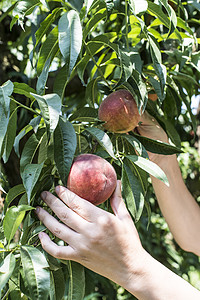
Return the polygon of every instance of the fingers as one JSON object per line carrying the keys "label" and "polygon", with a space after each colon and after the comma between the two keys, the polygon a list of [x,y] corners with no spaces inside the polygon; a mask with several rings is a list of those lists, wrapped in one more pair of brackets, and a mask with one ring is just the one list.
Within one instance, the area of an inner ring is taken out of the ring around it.
{"label": "fingers", "polygon": [[[63,203],[63,202],[52,194],[48,192],[42,192],[41,197],[50,208],[51,208],[61,221],[69,227],[78,232],[85,228],[87,221]],[[78,207],[79,205],[77,200],[74,196],[72,202],[74,201],[75,202],[74,206]]]}
{"label": "fingers", "polygon": [[55,190],[59,198],[74,212],[82,218],[88,221],[89,222],[95,222],[97,217],[98,216],[103,215],[101,214],[106,212],[88,201],[80,197],[66,188],[62,186],[57,186]]}
{"label": "fingers", "polygon": [[41,208],[37,207],[36,212],[38,217],[49,230],[56,236],[60,239],[64,241],[73,246],[74,245],[76,244],[78,239],[79,239],[79,234],[71,229],[65,225],[61,223],[52,216],[45,210]]}
{"label": "fingers", "polygon": [[112,196],[110,201],[112,209],[114,213],[118,218],[122,220],[126,218],[126,219],[130,219],[132,221],[129,214],[125,204],[122,197],[121,192],[121,181],[119,180],[118,179],[116,188]]}
{"label": "fingers", "polygon": [[74,249],[70,246],[59,246],[53,242],[51,240],[47,234],[43,232],[39,233],[40,242],[44,250],[54,257],[58,258],[59,259],[74,260],[75,256],[76,258],[76,253]]}

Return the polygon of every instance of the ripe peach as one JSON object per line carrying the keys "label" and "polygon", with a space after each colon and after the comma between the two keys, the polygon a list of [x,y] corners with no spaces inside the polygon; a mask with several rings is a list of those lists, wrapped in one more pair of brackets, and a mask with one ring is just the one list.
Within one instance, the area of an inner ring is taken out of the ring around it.
{"label": "ripe peach", "polygon": [[77,156],[74,161],[71,168],[68,178],[67,184],[67,188],[81,197],[89,201],[95,205],[99,205],[105,201],[111,196],[115,189],[117,181],[116,173],[113,167],[109,162],[102,158],[96,155],[92,154],[82,154]]}
{"label": "ripe peach", "polygon": [[126,133],[134,129],[137,125],[140,119],[140,115],[138,110],[137,105],[131,93],[128,90],[122,89],[114,92],[107,96],[101,104],[99,108],[98,115],[100,120],[105,121],[104,128],[111,132],[120,133]]}

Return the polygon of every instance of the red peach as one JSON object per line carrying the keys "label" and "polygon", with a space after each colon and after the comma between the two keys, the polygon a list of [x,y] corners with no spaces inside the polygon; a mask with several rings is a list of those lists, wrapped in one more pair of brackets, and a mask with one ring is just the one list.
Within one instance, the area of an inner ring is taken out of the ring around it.
{"label": "red peach", "polygon": [[115,170],[109,162],[102,158],[96,155],[92,154],[82,154],[77,156],[74,161],[70,170],[67,183],[67,188],[81,197],[87,200],[95,205],[99,205],[105,201],[111,196],[114,191],[116,187],[117,182],[117,178]]}
{"label": "red peach", "polygon": [[100,120],[105,122],[104,127],[106,130],[117,133],[126,133],[134,129],[138,124],[140,116],[137,105],[131,93],[128,90],[122,89],[114,92],[107,96],[101,104],[99,108],[98,115]]}

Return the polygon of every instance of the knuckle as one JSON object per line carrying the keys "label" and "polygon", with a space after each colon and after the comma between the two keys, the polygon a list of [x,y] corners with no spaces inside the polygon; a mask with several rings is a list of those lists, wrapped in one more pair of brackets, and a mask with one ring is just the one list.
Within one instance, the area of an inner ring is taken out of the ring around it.
{"label": "knuckle", "polygon": [[58,237],[61,235],[61,230],[57,227],[55,227],[52,231],[53,234]]}
{"label": "knuckle", "polygon": [[77,202],[73,201],[70,203],[70,207],[73,211],[78,212],[82,211],[81,210],[81,207],[80,206]]}
{"label": "knuckle", "polygon": [[65,194],[65,201],[67,205],[68,206],[73,210],[75,211],[79,211],[80,210],[80,206],[77,200],[77,195],[70,191],[67,191]]}
{"label": "knuckle", "polygon": [[106,229],[106,231],[110,229],[110,227],[111,229],[113,224],[111,217],[106,215],[102,215],[104,216],[99,217],[98,221],[99,225],[100,228],[105,231]]}
{"label": "knuckle", "polygon": [[68,216],[67,212],[61,212],[59,216],[60,220],[65,223],[67,221],[68,217]]}

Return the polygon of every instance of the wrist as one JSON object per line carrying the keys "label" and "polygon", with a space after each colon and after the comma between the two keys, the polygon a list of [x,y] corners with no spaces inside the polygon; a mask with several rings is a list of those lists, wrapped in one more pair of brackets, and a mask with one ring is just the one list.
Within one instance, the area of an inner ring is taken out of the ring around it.
{"label": "wrist", "polygon": [[146,289],[147,291],[150,287],[147,286],[147,280],[151,274],[149,274],[149,262],[150,264],[150,261],[152,266],[152,261],[153,259],[150,254],[143,249],[138,260],[135,255],[134,253],[133,258],[133,262],[130,262],[128,267],[126,273],[124,274],[125,276],[119,284],[123,287],[128,291],[139,299],[147,299],[143,296],[146,294]]}
{"label": "wrist", "polygon": [[164,172],[170,174],[175,172],[180,169],[179,168],[179,167],[177,159],[176,154],[172,154],[174,155],[157,155],[154,160],[153,162],[157,164]]}

